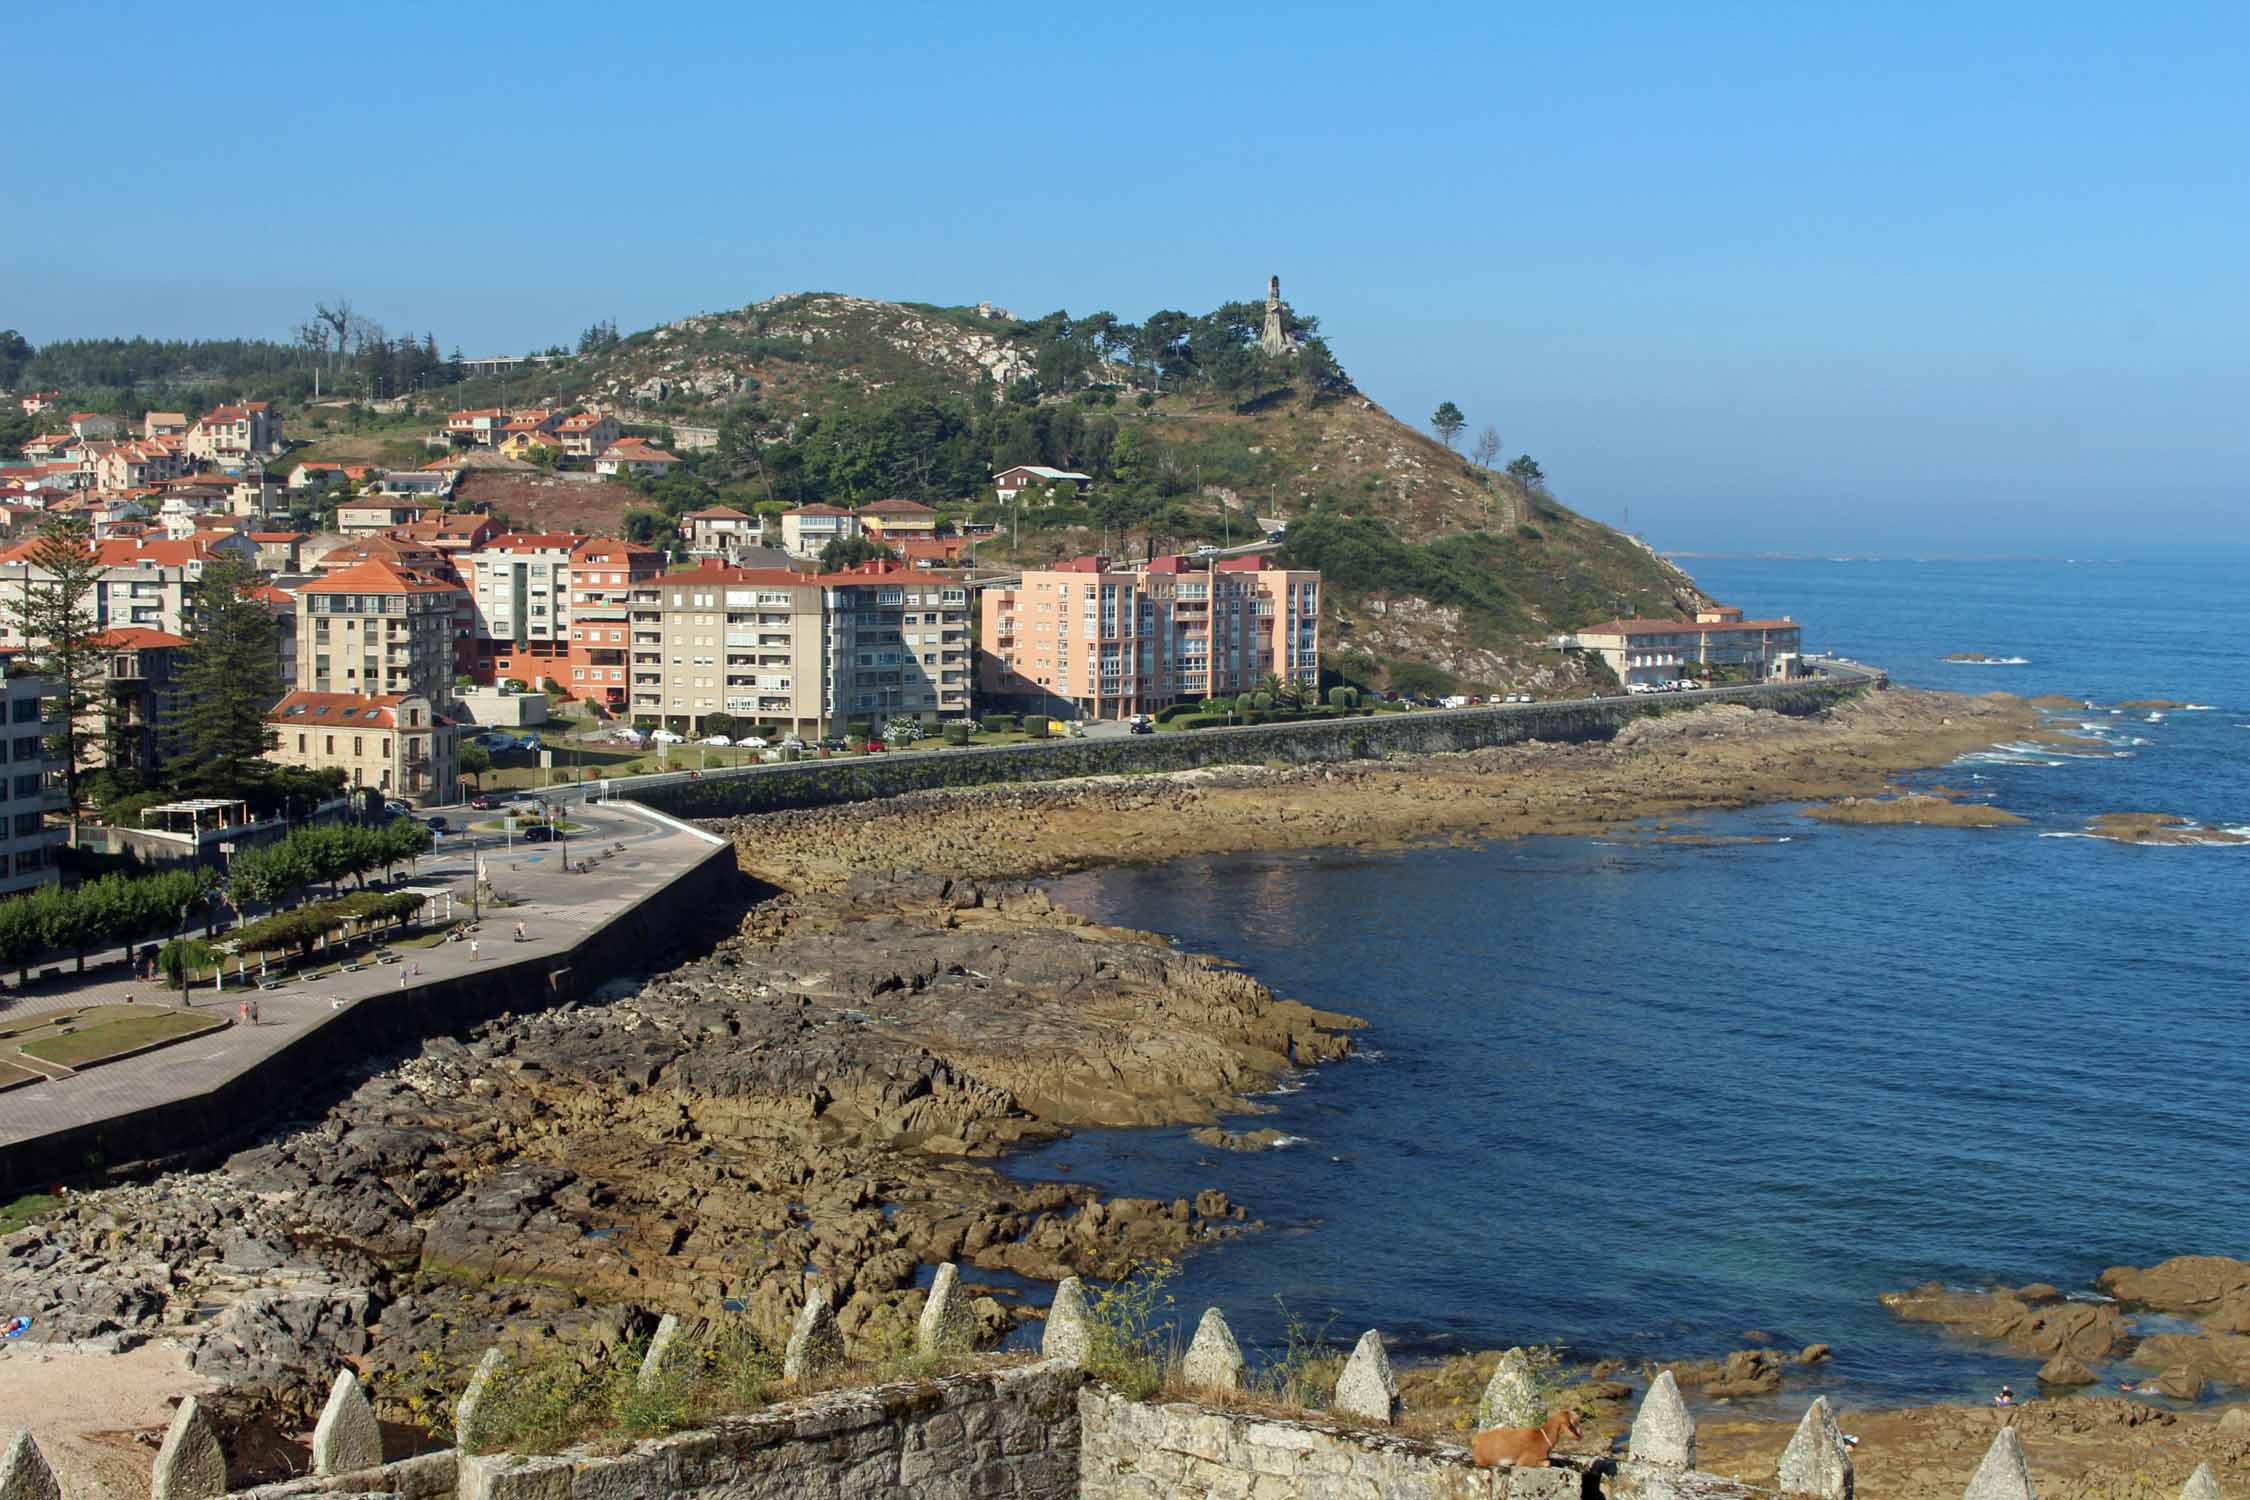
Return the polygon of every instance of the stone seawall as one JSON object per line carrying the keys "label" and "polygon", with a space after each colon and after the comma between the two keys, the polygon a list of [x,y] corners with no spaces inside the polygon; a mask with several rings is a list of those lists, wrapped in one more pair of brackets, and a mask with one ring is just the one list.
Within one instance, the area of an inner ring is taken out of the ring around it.
{"label": "stone seawall", "polygon": [[1599,1482],[1580,1464],[1558,1454],[1556,1467],[1516,1470],[1475,1468],[1463,1448],[1377,1431],[1218,1410],[1186,1403],[1143,1404],[1091,1385],[1079,1393],[1081,1463],[1078,1493],[1085,1500],[1257,1500],[1316,1495],[1328,1500],[1387,1500],[1404,1495],[1466,1500],[1570,1500],[1600,1496]]}
{"label": "stone seawall", "polygon": [[1280,762],[1303,763],[1478,749],[1527,741],[1575,742],[1607,740],[1637,718],[1713,703],[1734,703],[1797,716],[1819,712],[1880,679],[1853,678],[1702,691],[1448,711],[1394,713],[1307,722],[961,749],[747,767],[692,776],[686,773],[632,779],[633,799],[681,817],[711,819],[879,799],[927,789]]}
{"label": "stone seawall", "polygon": [[58,1182],[209,1165],[251,1140],[295,1101],[304,1086],[364,1060],[418,1044],[431,1036],[456,1033],[507,1012],[533,1011],[585,996],[608,980],[642,973],[650,959],[689,938],[717,915],[739,907],[745,882],[731,847],[716,846],[660,893],[581,937],[567,952],[508,962],[503,950],[472,976],[428,980],[342,1010],[280,1050],[205,1092],[163,1099],[125,1113],[0,1145],[0,1198]]}
{"label": "stone seawall", "polygon": [[1054,1361],[811,1397],[699,1430],[648,1440],[618,1454],[572,1453],[545,1457],[437,1455],[382,1470],[285,1482],[236,1493],[235,1500],[286,1500],[345,1493],[456,1500],[790,1500],[814,1495],[829,1500],[966,1500],[970,1497],[1062,1500],[1079,1493],[1079,1371],[1066,1361]]}

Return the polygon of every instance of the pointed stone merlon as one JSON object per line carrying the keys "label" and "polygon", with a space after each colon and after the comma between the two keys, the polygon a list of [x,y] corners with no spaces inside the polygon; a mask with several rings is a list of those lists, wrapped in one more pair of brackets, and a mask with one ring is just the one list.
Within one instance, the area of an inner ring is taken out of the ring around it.
{"label": "pointed stone merlon", "polygon": [[1547,1414],[1538,1393],[1536,1379],[1527,1354],[1519,1347],[1505,1351],[1496,1365],[1479,1401],[1476,1424],[1479,1429],[1504,1428],[1526,1429],[1541,1425]]}
{"label": "pointed stone merlon", "polygon": [[2036,1500],[2025,1457],[2015,1428],[2007,1427],[2000,1430],[1966,1488],[1964,1500]]}
{"label": "pointed stone merlon", "polygon": [[1332,1405],[1335,1411],[1387,1424],[1395,1420],[1398,1407],[1398,1385],[1378,1331],[1369,1329],[1359,1339],[1338,1380]]}
{"label": "pointed stone merlon", "polygon": [[783,1379],[794,1382],[841,1362],[846,1349],[833,1311],[832,1289],[823,1282],[809,1290],[785,1344],[783,1363]]}
{"label": "pointed stone merlon", "polygon": [[917,1332],[917,1350],[926,1358],[969,1352],[974,1342],[974,1325],[966,1297],[960,1288],[958,1266],[949,1262],[940,1265],[922,1310]]}
{"label": "pointed stone merlon", "polygon": [[1046,1318],[1042,1335],[1041,1354],[1043,1359],[1066,1359],[1074,1366],[1083,1367],[1091,1352],[1092,1330],[1090,1313],[1079,1277],[1070,1276],[1058,1285]]}
{"label": "pointed stone merlon", "polygon": [[2222,1493],[2207,1463],[2199,1464],[2184,1485],[2179,1500],[2223,1500]]}
{"label": "pointed stone merlon", "polygon": [[1822,1395],[1809,1406],[1779,1461],[1777,1487],[1787,1493],[1817,1496],[1824,1500],[1852,1500],[1854,1480],[1850,1455],[1828,1399]]}
{"label": "pointed stone merlon", "polygon": [[0,1459],[0,1500],[64,1500],[59,1484],[27,1429],[20,1429]]}
{"label": "pointed stone merlon", "polygon": [[315,1474],[323,1477],[348,1474],[382,1465],[382,1440],[374,1409],[352,1370],[348,1368],[339,1371],[312,1437],[312,1455]]}
{"label": "pointed stone merlon", "polygon": [[645,1389],[655,1384],[666,1363],[672,1356],[681,1332],[681,1321],[676,1314],[667,1313],[662,1316],[646,1350],[635,1378],[635,1384]]}
{"label": "pointed stone merlon", "polygon": [[1240,1390],[1246,1371],[1246,1363],[1236,1340],[1219,1309],[1214,1307],[1205,1310],[1182,1363],[1182,1380],[1192,1389],[1223,1392]]}
{"label": "pointed stone merlon", "polygon": [[489,1391],[499,1375],[504,1360],[498,1346],[490,1346],[483,1352],[455,1408],[455,1431],[457,1444],[466,1452],[479,1451],[482,1445],[477,1428],[479,1411]]}
{"label": "pointed stone merlon", "polygon": [[1671,1371],[1665,1370],[1653,1380],[1633,1421],[1629,1442],[1629,1455],[1633,1460],[1674,1469],[1693,1469],[1696,1461],[1696,1430]]}
{"label": "pointed stone merlon", "polygon": [[195,1397],[190,1396],[180,1401],[157,1455],[151,1474],[151,1500],[220,1500],[227,1492],[226,1460],[217,1435],[202,1413]]}

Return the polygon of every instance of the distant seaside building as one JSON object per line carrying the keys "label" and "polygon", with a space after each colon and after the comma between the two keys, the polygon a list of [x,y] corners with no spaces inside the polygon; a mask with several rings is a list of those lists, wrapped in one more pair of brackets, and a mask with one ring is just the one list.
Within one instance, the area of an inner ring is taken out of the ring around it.
{"label": "distant seaside building", "polygon": [[1623,685],[1661,685],[1696,674],[1689,668],[1740,667],[1760,679],[1792,675],[1801,654],[1801,627],[1789,617],[1747,621],[1739,608],[1715,605],[1698,610],[1693,619],[1614,619],[1554,638],[1556,646],[1599,654]]}

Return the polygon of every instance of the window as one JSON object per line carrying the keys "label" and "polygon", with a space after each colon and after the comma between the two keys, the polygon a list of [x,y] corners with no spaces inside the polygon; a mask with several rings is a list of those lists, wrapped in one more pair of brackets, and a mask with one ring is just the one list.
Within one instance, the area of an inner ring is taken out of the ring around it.
{"label": "window", "polygon": [[12,721],[19,724],[38,721],[41,716],[41,700],[30,697],[15,699],[12,710]]}

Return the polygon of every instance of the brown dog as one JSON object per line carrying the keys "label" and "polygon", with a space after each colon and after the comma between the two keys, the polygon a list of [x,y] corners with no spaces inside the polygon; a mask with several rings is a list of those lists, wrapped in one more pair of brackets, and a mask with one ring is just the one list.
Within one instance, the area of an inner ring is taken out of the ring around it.
{"label": "brown dog", "polygon": [[1542,1467],[1547,1465],[1554,1446],[1565,1437],[1575,1439],[1581,1435],[1580,1420],[1574,1411],[1565,1410],[1551,1417],[1538,1428],[1526,1429],[1495,1428],[1478,1431],[1474,1436],[1471,1448],[1474,1465],[1480,1467]]}

